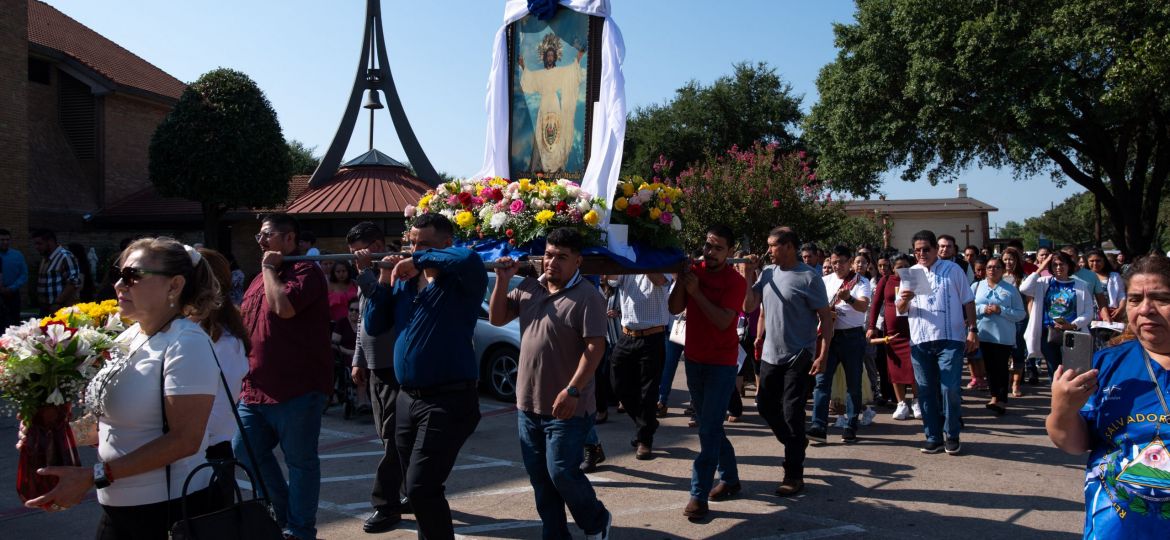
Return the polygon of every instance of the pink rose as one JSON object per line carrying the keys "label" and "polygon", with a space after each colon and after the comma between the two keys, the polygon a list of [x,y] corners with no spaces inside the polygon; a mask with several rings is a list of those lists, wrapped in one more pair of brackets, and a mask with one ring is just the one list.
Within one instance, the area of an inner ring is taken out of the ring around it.
{"label": "pink rose", "polygon": [[670,212],[662,212],[659,219],[664,224],[671,224],[673,217]]}
{"label": "pink rose", "polygon": [[780,206],[780,201],[776,200],[773,200],[772,203],[773,208],[779,208]]}
{"label": "pink rose", "polygon": [[524,210],[525,206],[524,202],[520,199],[516,199],[511,203],[510,207],[510,211],[514,214],[520,213]]}

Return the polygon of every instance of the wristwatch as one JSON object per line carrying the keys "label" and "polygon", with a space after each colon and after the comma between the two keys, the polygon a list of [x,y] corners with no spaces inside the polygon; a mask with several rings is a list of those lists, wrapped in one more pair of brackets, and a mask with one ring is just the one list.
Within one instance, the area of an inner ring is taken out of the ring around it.
{"label": "wristwatch", "polygon": [[969,333],[977,333],[977,327],[975,326],[968,326],[967,329]]}
{"label": "wristwatch", "polygon": [[107,465],[103,462],[94,463],[93,472],[93,478],[95,489],[103,489],[111,485],[112,483],[107,472]]}
{"label": "wristwatch", "polygon": [[577,387],[573,386],[569,386],[566,388],[567,394],[571,397],[578,398],[580,397],[580,393]]}

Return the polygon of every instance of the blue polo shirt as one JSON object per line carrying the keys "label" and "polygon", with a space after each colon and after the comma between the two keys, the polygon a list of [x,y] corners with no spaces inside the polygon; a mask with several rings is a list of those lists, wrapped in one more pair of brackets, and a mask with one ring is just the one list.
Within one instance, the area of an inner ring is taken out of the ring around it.
{"label": "blue polo shirt", "polygon": [[9,248],[6,252],[0,252],[0,273],[2,273],[2,280],[0,284],[4,287],[12,289],[20,289],[26,285],[28,277],[28,268],[23,254],[17,250]]}
{"label": "blue polo shirt", "polygon": [[433,282],[418,290],[418,279],[425,279],[421,274],[413,279],[396,283],[390,292],[381,284],[371,297],[374,313],[391,318],[398,333],[394,351],[394,373],[403,388],[426,388],[478,380],[478,363],[474,353],[473,335],[487,286],[487,275],[481,258],[475,252],[465,248],[452,247],[415,252],[412,256],[416,266],[421,271],[433,268],[439,271]]}
{"label": "blue polo shirt", "polygon": [[[1085,488],[1086,512],[1084,538],[1166,539],[1170,524],[1170,454],[1162,437],[1170,438],[1170,417],[1157,399],[1160,391],[1169,403],[1170,373],[1158,364],[1147,360],[1138,341],[1133,340],[1095,353],[1093,364],[1099,371],[1097,390],[1079,413],[1086,421],[1090,437],[1090,456],[1086,467]],[[1157,385],[1150,378],[1146,362],[1151,362]],[[1160,428],[1167,431],[1160,435]]]}

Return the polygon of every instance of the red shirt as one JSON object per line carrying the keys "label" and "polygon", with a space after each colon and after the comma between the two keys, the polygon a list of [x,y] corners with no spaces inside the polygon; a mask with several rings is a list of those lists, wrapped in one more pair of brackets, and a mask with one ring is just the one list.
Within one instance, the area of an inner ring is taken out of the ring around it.
{"label": "red shirt", "polygon": [[[693,296],[688,298],[685,346],[683,355],[689,360],[704,364],[736,366],[738,357],[739,341],[735,317],[726,329],[719,329],[710,321]],[[708,272],[703,261],[692,266],[691,270],[699,279],[699,287],[703,296],[714,305],[731,310],[737,314],[741,311],[745,297],[747,285],[745,279],[729,265],[716,272]]]}
{"label": "red shirt", "polygon": [[310,262],[284,263],[279,270],[279,278],[295,312],[293,317],[286,319],[279,317],[270,309],[264,290],[263,274],[257,275],[247,289],[240,309],[252,344],[249,356],[249,371],[244,378],[240,401],[249,404],[271,404],[284,402],[314,391],[330,394],[332,385],[332,357],[327,283],[323,274],[315,264]]}

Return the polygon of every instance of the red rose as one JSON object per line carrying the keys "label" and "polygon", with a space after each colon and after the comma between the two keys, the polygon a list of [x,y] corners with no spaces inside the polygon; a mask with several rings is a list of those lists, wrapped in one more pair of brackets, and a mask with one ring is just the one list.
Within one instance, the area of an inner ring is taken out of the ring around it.
{"label": "red rose", "polygon": [[633,204],[626,207],[626,213],[630,216],[635,218],[641,215],[643,211],[643,207],[638,204]]}
{"label": "red rose", "polygon": [[505,232],[506,236],[510,238],[514,236],[514,230],[512,229],[507,229]]}
{"label": "red rose", "polygon": [[472,194],[465,192],[461,192],[457,195],[458,203],[465,207],[469,205],[472,201]]}
{"label": "red rose", "polygon": [[567,210],[568,206],[564,201],[561,201],[557,203],[556,208],[556,212],[564,212]]}

